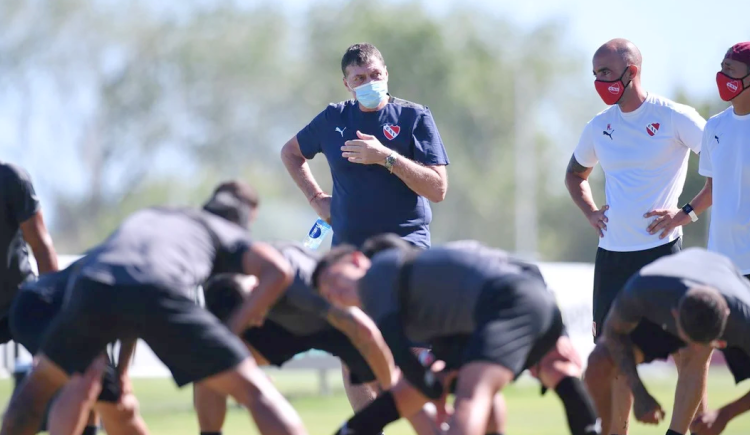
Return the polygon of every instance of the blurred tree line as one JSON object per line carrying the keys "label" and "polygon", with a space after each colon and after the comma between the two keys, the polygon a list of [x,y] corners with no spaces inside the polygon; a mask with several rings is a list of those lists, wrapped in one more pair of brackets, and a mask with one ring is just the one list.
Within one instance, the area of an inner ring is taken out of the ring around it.
{"label": "blurred tree line", "polygon": [[[448,199],[434,207],[433,237],[436,242],[472,237],[513,251],[515,186],[526,169],[515,167],[515,137],[523,127],[530,139],[523,151],[533,157],[541,260],[592,261],[598,240],[569,198],[563,184],[563,173],[584,123],[601,108],[587,74],[590,54],[574,52],[564,40],[565,26],[553,21],[529,30],[460,6],[445,17],[432,15],[415,2],[380,3],[358,0],[335,6],[321,0],[306,11],[290,14],[271,4],[248,8],[229,1],[185,1],[178,6],[144,1],[123,3],[104,0],[2,0],[0,6],[0,91],[11,89],[22,98],[17,122],[22,133],[39,124],[29,121],[41,113],[31,97],[39,80],[49,84],[45,98],[72,108],[61,121],[76,133],[70,147],[86,182],[84,192],[70,192],[63,179],[50,184],[51,197],[41,199],[55,210],[53,233],[59,252],[78,253],[102,239],[131,211],[152,204],[199,204],[218,180],[240,176],[253,184],[262,195],[262,210],[253,232],[261,239],[301,239],[315,217],[278,159],[281,146],[330,102],[349,98],[341,82],[340,58],[348,44],[370,41],[382,50],[390,75],[390,88],[393,95],[431,107],[451,159]],[[693,157],[684,197],[690,199],[703,185]],[[325,159],[313,159],[313,171],[326,188],[331,185]],[[705,225],[688,227],[686,245],[705,243]],[[602,176],[594,177],[599,204],[603,195]],[[705,117],[719,108],[695,103]],[[676,100],[691,103],[683,91]],[[525,111],[519,115],[518,102],[523,100]]]}

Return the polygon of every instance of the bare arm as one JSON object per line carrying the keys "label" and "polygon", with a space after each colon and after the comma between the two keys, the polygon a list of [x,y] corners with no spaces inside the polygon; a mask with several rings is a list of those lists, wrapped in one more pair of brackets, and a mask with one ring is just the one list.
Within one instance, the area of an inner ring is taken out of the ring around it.
{"label": "bare arm", "polygon": [[637,327],[637,322],[633,323],[624,321],[616,310],[617,306],[615,302],[608,316],[604,326],[604,330],[605,344],[609,351],[619,370],[625,377],[633,393],[646,391],[637,371],[633,345],[629,334]]}
{"label": "bare arm", "polygon": [[28,219],[20,224],[20,226],[24,239],[31,248],[37,263],[38,269],[40,274],[58,271],[58,261],[51,237],[48,232],[44,222],[42,210],[38,211]]}
{"label": "bare arm", "polygon": [[709,346],[690,346],[688,351],[684,351],[679,354],[681,358],[672,416],[670,429],[686,434],[700,403],[707,383],[708,365],[713,349]]}
{"label": "bare arm", "polygon": [[305,158],[302,153],[296,136],[292,138],[282,147],[281,156],[282,161],[288,172],[309,202],[317,195],[323,192],[323,191],[315,179]]}
{"label": "bare arm", "polygon": [[594,212],[598,210],[593,198],[588,178],[593,170],[593,168],[588,168],[580,164],[576,159],[574,155],[572,155],[567,168],[565,178],[565,184],[573,201],[584,214],[588,218]]}
{"label": "bare arm", "polygon": [[730,403],[715,411],[710,411],[697,417],[692,423],[690,429],[692,433],[710,435],[717,435],[723,432],[730,421],[742,414],[750,410],[750,392],[742,397]]}
{"label": "bare arm", "polygon": [[399,156],[393,166],[393,174],[400,178],[410,189],[419,195],[425,197],[435,204],[444,200],[448,189],[448,182],[446,166],[424,166],[406,158]]}
{"label": "bare arm", "polygon": [[694,198],[690,203],[693,208],[695,213],[699,215],[708,209],[712,204],[712,178],[707,176],[704,186],[698,194]]}
{"label": "bare arm", "polygon": [[261,325],[267,312],[291,283],[293,278],[290,265],[280,253],[269,245],[262,243],[254,243],[245,253],[243,257],[243,270],[245,274],[256,276],[258,280],[257,286],[244,301],[242,306],[232,316],[229,322],[230,329],[238,335],[249,325]]}
{"label": "bare arm", "polygon": [[344,309],[333,306],[327,312],[326,317],[330,324],[345,334],[371,367],[381,387],[386,390],[391,388],[397,381],[398,376],[393,356],[376,325],[366,314],[356,307],[351,307]]}

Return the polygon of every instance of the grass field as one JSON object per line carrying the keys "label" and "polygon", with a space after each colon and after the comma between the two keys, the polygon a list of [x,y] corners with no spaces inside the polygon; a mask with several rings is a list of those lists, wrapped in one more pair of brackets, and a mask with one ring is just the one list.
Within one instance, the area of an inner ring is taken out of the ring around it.
{"label": "grass field", "polygon": [[[317,379],[309,372],[275,372],[269,372],[280,390],[288,397],[303,419],[310,435],[333,434],[335,428],[350,415],[351,411],[340,383],[334,383],[333,395],[321,397],[317,395]],[[197,422],[191,404],[192,390],[189,386],[179,391],[170,380],[135,379],[134,387],[141,404],[142,413],[154,435],[198,435]],[[509,415],[508,435],[555,435],[568,433],[563,410],[557,397],[552,393],[540,398],[538,387],[535,383],[521,379],[519,383],[508,388],[506,393]],[[750,384],[735,385],[725,368],[717,367],[712,369],[709,385],[710,404],[718,406],[745,393]],[[257,434],[255,427],[244,410],[232,407],[228,415],[224,435]],[[647,385],[666,410],[671,408],[675,379],[673,375],[646,380]],[[750,415],[735,420],[725,431],[725,435],[750,435]],[[664,434],[669,423],[657,427],[635,424],[631,430],[631,435]],[[386,435],[404,435],[413,433],[407,424],[400,422],[387,428]],[[11,381],[0,381],[0,402],[4,410],[12,387]],[[335,378],[336,373],[332,372],[330,377]]]}

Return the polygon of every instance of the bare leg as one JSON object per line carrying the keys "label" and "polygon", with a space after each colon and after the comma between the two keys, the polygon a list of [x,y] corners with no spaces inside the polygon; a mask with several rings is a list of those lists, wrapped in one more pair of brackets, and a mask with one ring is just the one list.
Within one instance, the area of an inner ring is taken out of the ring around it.
{"label": "bare leg", "polygon": [[220,432],[224,425],[227,407],[227,396],[203,385],[197,383],[194,387],[194,406],[198,417],[199,427],[201,432]]}
{"label": "bare leg", "polygon": [[223,394],[231,396],[249,410],[259,430],[262,435],[306,435],[307,433],[297,413],[280,393],[275,388],[267,377],[256,365],[252,358],[248,357],[236,367],[206,379],[200,382],[201,386],[205,386]]}
{"label": "bare leg", "polygon": [[95,409],[100,413],[107,435],[148,435],[149,431],[138,411],[139,408],[137,400],[131,392],[123,395],[118,403],[96,402]]}
{"label": "bare leg", "polygon": [[630,389],[624,376],[616,374],[612,383],[612,407],[611,422],[609,428],[611,434],[623,435],[627,435],[629,428],[629,422],[630,414],[633,404],[633,397]]}
{"label": "bare leg", "polygon": [[87,421],[87,426],[91,426],[98,427],[100,422],[99,416],[96,412],[92,410],[89,414]]}
{"label": "bare leg", "polygon": [[[563,403],[570,432],[575,435],[584,434],[592,435],[601,433],[601,421],[598,417],[591,396],[587,392],[580,378],[582,373],[582,361],[568,336],[561,336],[553,349],[547,352],[531,373],[542,382],[545,387],[554,390]],[[611,372],[605,381],[603,381],[604,385],[612,385],[608,382],[611,377]]]}
{"label": "bare leg", "polygon": [[494,397],[507,383],[511,382],[514,376],[510,370],[495,364],[482,362],[474,362],[461,367],[456,394],[455,411],[447,435],[483,435],[489,420]]}
{"label": "bare leg", "polygon": [[376,381],[374,382],[357,385],[352,385],[350,381],[350,373],[348,367],[342,363],[342,372],[344,387],[349,401],[354,411],[359,411],[373,401],[377,396],[379,392],[379,387]]}
{"label": "bare leg", "polygon": [[0,435],[35,435],[40,427],[47,405],[58,390],[63,387],[68,380],[67,374],[59,367],[43,355],[40,355],[38,364],[34,367],[29,375],[22,383],[17,393],[11,400],[3,421]]}
{"label": "bare leg", "polygon": [[67,383],[51,408],[49,421],[50,435],[79,435],[83,430],[86,424],[93,425],[92,416],[96,418],[96,413],[91,410],[94,403],[101,390],[101,377],[107,362],[103,357],[93,363],[82,376],[77,374]]}
{"label": "bare leg", "polygon": [[[672,416],[669,428],[679,433],[687,433],[688,429],[696,414],[700,415],[707,410],[707,379],[712,352],[712,348],[702,347],[685,347],[672,355],[678,372],[678,381],[676,389]],[[695,393],[697,389],[701,390],[697,398]]]}
{"label": "bare leg", "polygon": [[507,411],[506,403],[503,394],[499,393],[494,396],[489,420],[487,425],[486,434],[502,434],[506,433]]}

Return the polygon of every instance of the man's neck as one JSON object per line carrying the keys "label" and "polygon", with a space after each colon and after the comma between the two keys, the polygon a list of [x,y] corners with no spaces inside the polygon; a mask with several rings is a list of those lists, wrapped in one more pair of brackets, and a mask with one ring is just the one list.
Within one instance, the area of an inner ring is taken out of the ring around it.
{"label": "man's neck", "polygon": [[641,88],[639,84],[633,83],[630,95],[624,96],[622,101],[619,104],[620,108],[623,113],[627,113],[632,112],[640,108],[647,98],[648,93]]}
{"label": "man's neck", "polygon": [[746,95],[744,93],[740,95],[732,101],[733,110],[736,115],[741,116],[750,114],[750,91],[748,91]]}

